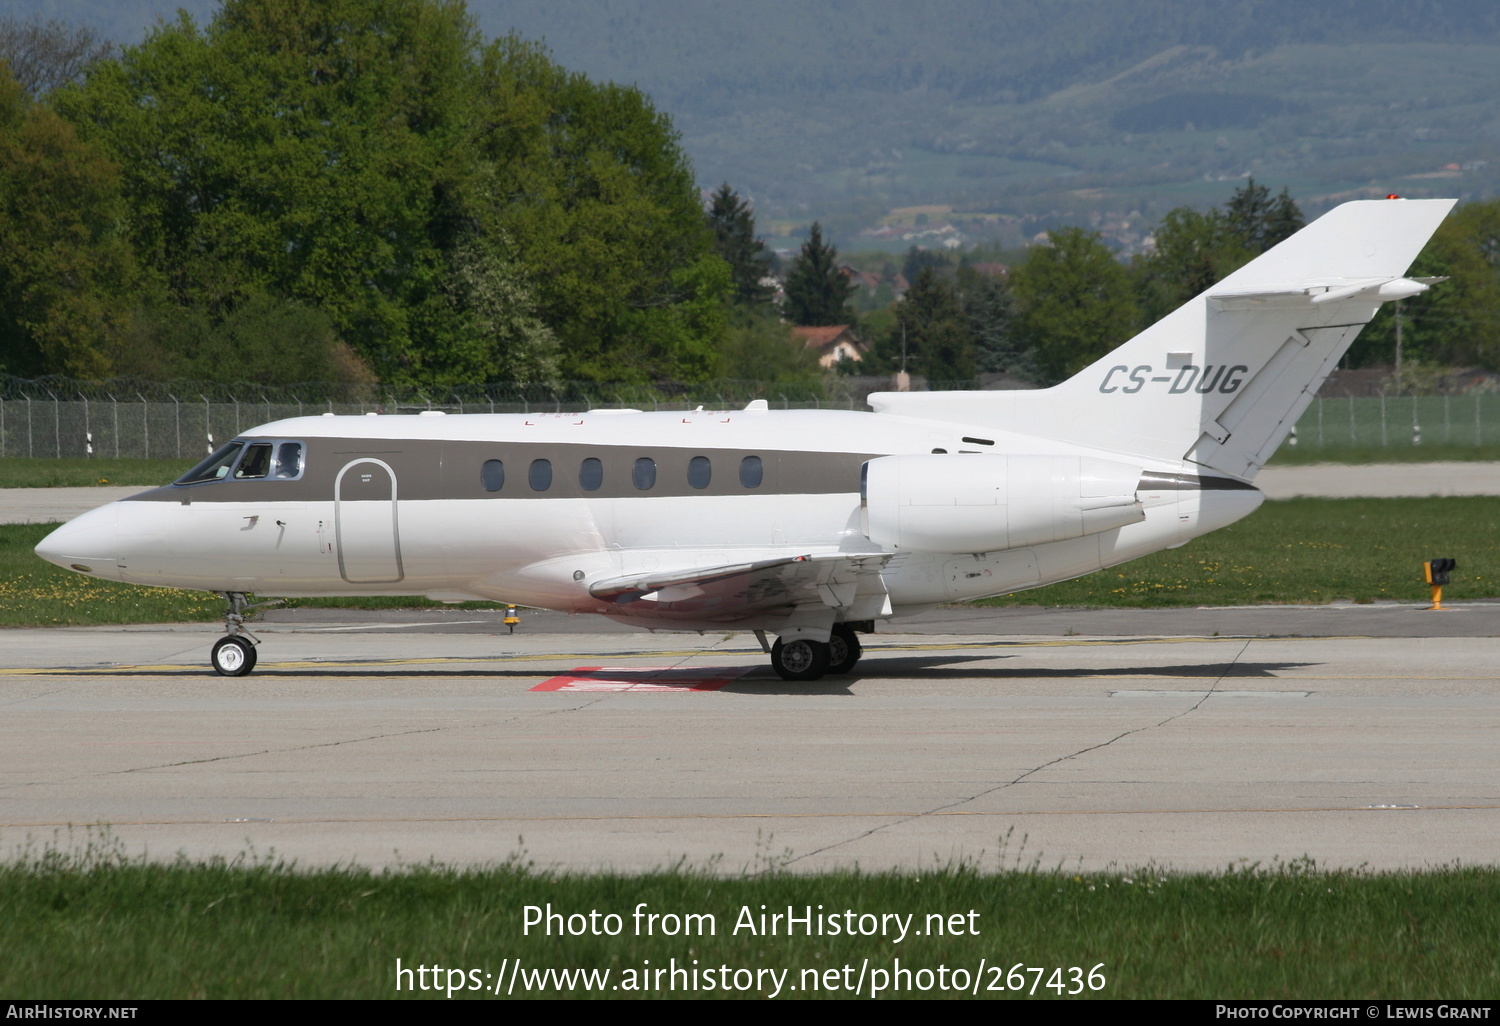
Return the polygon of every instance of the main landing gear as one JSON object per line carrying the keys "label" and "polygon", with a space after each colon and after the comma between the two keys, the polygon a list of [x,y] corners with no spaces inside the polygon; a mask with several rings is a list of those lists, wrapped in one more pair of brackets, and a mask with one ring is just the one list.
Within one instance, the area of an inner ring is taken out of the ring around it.
{"label": "main landing gear", "polygon": [[790,681],[811,681],[819,679],[828,673],[847,674],[852,670],[862,655],[862,647],[854,630],[846,624],[835,624],[827,644],[796,637],[790,641],[776,640],[770,651],[773,668],[782,679]]}
{"label": "main landing gear", "polygon": [[224,592],[224,596],[228,604],[225,611],[226,636],[215,643],[211,650],[211,665],[219,675],[235,677],[248,675],[256,665],[258,639],[244,627],[246,611],[264,606],[281,604],[281,600],[253,604],[249,603],[247,594],[238,592]]}

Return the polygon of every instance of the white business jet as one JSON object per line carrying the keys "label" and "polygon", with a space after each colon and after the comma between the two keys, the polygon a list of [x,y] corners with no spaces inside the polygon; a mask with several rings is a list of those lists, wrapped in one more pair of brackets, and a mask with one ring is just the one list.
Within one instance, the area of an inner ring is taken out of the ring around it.
{"label": "white business jet", "polygon": [[874,394],[871,412],[771,411],[762,400],[737,410],[654,413],[602,409],[583,414],[309,417],[270,422],[231,441],[173,484],[109,504],[57,528],[35,550],[44,558],[80,573],[137,584],[216,591],[227,596],[227,633],[211,650],[214,670],[237,677],[255,667],[257,639],[243,627],[249,596],[422,595],[441,600],[505,600],[656,629],[754,631],[781,678],[806,681],[852,669],[862,653],[857,633],[941,603],[1005,594],[1069,579],[1188,541],[1248,515],[1263,499],[1251,482],[1380,303],[1418,294],[1434,281],[1404,275],[1454,201],[1359,201],[1340,206],[1068,380],[1039,391]]}

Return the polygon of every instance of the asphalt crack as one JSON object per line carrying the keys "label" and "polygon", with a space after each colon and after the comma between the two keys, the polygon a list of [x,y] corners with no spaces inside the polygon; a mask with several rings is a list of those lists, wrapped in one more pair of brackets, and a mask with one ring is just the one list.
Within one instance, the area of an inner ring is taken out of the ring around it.
{"label": "asphalt crack", "polygon": [[896,827],[932,816],[946,813],[1024,782],[1027,778],[1059,764],[1108,747],[1135,734],[1157,729],[1194,712],[1215,693],[1220,685],[1244,655],[1252,639],[1246,639],[1236,653],[1225,664],[1208,689],[1191,706],[1161,720],[1124,731],[1111,738],[1054,758],[1029,769],[1010,780],[1001,782],[969,796],[946,802],[927,810],[880,824],[853,836],[778,862],[774,868],[781,869],[800,861],[859,841]]}

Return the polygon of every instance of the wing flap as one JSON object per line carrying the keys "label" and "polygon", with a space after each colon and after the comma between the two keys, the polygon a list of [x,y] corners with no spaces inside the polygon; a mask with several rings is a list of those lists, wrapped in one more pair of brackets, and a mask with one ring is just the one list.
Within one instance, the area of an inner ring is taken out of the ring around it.
{"label": "wing flap", "polygon": [[880,573],[894,553],[834,553],[786,557],[752,562],[624,576],[595,582],[589,589],[592,596],[618,605],[622,615],[668,619],[679,618],[735,620],[756,614],[814,604],[844,611],[867,608],[872,604],[888,606],[888,598]]}

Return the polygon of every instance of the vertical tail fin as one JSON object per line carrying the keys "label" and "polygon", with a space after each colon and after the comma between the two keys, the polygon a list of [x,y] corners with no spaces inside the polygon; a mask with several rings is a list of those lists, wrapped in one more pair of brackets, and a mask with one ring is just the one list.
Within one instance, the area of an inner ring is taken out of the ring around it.
{"label": "vertical tail fin", "polygon": [[1169,461],[1186,460],[1236,477],[1251,478],[1275,450],[1358,333],[1384,302],[1422,292],[1429,283],[1402,277],[1456,200],[1356,201],[1334,209],[1065,382],[1047,390],[1020,393],[883,393],[870,397],[876,411],[985,424],[1011,431]]}

